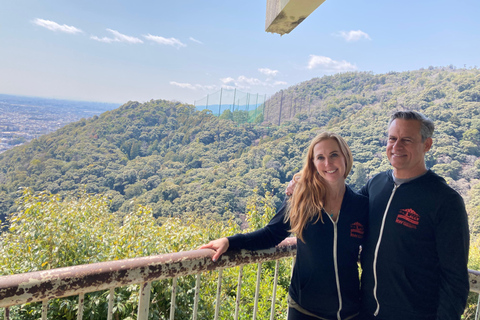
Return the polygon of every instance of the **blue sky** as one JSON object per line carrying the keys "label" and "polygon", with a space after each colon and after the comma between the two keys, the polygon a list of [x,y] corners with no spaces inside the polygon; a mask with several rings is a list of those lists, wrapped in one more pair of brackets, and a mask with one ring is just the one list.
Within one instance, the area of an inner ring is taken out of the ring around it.
{"label": "blue sky", "polygon": [[266,0],[222,1],[178,0],[174,1],[72,0],[6,0],[1,3],[0,18],[0,93],[67,99],[123,103],[132,100],[143,102],[152,99],[164,99],[192,103],[223,88],[233,88],[254,94],[269,95],[288,87],[313,78],[345,71],[370,71],[376,74],[392,71],[414,70],[431,66],[447,66],[451,64],[459,68],[480,66],[480,0],[439,1],[327,0],[291,33],[282,36],[265,32]]}

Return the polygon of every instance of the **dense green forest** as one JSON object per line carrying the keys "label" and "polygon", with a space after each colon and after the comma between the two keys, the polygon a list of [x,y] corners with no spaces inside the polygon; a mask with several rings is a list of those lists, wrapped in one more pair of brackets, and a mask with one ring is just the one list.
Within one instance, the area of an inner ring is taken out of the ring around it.
{"label": "dense green forest", "polygon": [[[144,103],[129,102],[115,110],[70,124],[55,132],[38,138],[30,143],[0,154],[0,211],[3,215],[16,210],[15,200],[19,195],[19,187],[29,187],[36,191],[49,191],[56,194],[80,189],[90,193],[103,193],[111,198],[111,211],[126,215],[137,204],[150,205],[155,216],[174,216],[189,213],[221,219],[225,212],[244,214],[246,201],[256,187],[262,196],[268,191],[273,194],[275,205],[280,203],[286,183],[301,166],[305,149],[310,139],[318,132],[326,129],[341,133],[348,141],[353,151],[355,163],[348,182],[358,189],[372,175],[389,167],[385,154],[385,135],[388,118],[393,110],[402,109],[420,110],[436,122],[434,145],[428,156],[428,166],[444,177],[469,201],[477,202],[478,191],[475,187],[480,177],[480,69],[431,68],[423,70],[375,75],[363,72],[345,73],[313,79],[291,87],[273,96],[266,104],[262,123],[243,123],[233,120],[233,114],[228,110],[218,118],[207,110],[197,111],[193,106],[161,100]],[[280,115],[282,120],[280,125],[276,124]]]}
{"label": "dense green forest", "polygon": [[[264,225],[282,199],[286,184],[301,167],[305,150],[310,140],[321,130],[335,131],[345,137],[354,154],[354,168],[347,181],[357,190],[373,175],[390,167],[385,154],[387,121],[393,110],[408,109],[421,111],[435,121],[434,146],[427,155],[427,165],[442,176],[464,197],[469,215],[472,243],[469,268],[480,270],[480,69],[431,68],[376,75],[362,72],[346,73],[312,79],[279,92],[266,102],[263,114],[248,122],[249,114],[226,111],[219,118],[208,110],[198,111],[191,105],[155,99],[147,103],[129,102],[117,109],[68,125],[57,131],[0,154],[0,214],[9,226],[1,235],[0,265],[2,275],[86,263],[192,249],[222,235],[255,229]],[[128,286],[120,290],[115,311],[123,320],[135,314],[138,290]],[[168,313],[168,280],[155,284],[152,311],[160,318]],[[86,308],[92,319],[104,319],[107,292],[88,295]],[[213,274],[207,274],[201,308],[205,318],[211,318],[215,287]],[[50,314],[62,314],[62,319],[75,319],[75,298],[51,302]],[[185,277],[180,285],[179,312],[186,312],[179,318],[188,318],[192,300],[187,293],[192,287],[193,278]],[[283,262],[278,306],[279,318],[284,318],[285,293],[288,286],[289,262]],[[228,319],[233,301],[236,276],[232,270],[223,298],[228,306],[222,318]],[[38,318],[39,305],[24,305],[15,310],[18,319]],[[245,271],[246,283],[255,282],[255,266]],[[251,317],[251,306],[247,300],[243,306],[244,318]],[[267,265],[266,277],[272,277],[272,267]],[[472,318],[470,308],[465,319]],[[262,292],[267,296],[269,288],[265,287]]]}

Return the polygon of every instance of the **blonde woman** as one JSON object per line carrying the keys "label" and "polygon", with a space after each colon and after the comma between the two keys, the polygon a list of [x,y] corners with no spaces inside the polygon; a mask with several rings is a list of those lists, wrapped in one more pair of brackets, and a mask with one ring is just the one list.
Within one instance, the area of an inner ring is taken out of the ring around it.
{"label": "blonde woman", "polygon": [[364,238],[368,211],[368,199],[354,192],[344,181],[352,168],[353,157],[347,143],[336,133],[324,132],[315,137],[310,144],[301,174],[296,177],[298,181],[291,197],[285,201],[267,226],[252,233],[236,235],[215,240],[200,247],[214,249],[217,253],[211,258],[215,261],[227,250],[241,249],[256,250],[274,247],[293,232],[297,238],[297,256],[289,290],[289,320],[332,319],[356,319],[360,308],[360,295],[358,265],[359,248]]}

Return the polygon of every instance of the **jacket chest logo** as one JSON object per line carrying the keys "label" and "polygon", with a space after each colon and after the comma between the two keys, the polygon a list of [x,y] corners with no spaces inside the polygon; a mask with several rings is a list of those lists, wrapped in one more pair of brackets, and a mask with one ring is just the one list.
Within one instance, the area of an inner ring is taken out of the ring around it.
{"label": "jacket chest logo", "polygon": [[419,224],[420,216],[412,209],[401,209],[398,214],[395,222],[397,223],[405,226],[412,229],[416,229]]}
{"label": "jacket chest logo", "polygon": [[354,222],[354,223],[350,225],[350,237],[352,237],[362,239],[364,235],[364,226],[359,222]]}

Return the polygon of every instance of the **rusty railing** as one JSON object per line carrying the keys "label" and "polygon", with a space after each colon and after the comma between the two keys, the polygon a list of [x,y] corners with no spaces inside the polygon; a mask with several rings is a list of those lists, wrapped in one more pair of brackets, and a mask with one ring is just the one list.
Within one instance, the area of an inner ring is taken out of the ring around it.
{"label": "rusty railing", "polygon": [[[222,274],[223,269],[240,266],[239,285],[241,281],[242,267],[248,264],[258,263],[256,298],[254,312],[256,312],[261,275],[261,263],[277,260],[274,285],[276,286],[278,271],[278,260],[283,258],[292,257],[296,254],[296,238],[288,238],[274,248],[265,250],[253,251],[227,252],[216,262],[211,261],[214,250],[206,249],[189,251],[145,257],[105,262],[12,275],[0,277],[0,308],[5,308],[5,319],[9,319],[9,307],[27,303],[42,302],[42,320],[47,318],[48,300],[53,299],[74,296],[79,296],[77,319],[83,319],[84,294],[104,290],[110,290],[108,312],[108,320],[112,319],[115,288],[135,284],[140,284],[140,292],[137,319],[148,319],[148,315],[150,300],[150,290],[152,281],[173,278],[170,312],[170,319],[174,319],[176,283],[179,276],[196,275],[196,283],[193,316],[195,320],[197,313],[201,273],[214,270],[219,270],[216,301],[220,301]],[[215,307],[215,320],[219,315],[219,303]],[[272,309],[275,302],[275,290],[273,290]],[[237,299],[240,292],[240,284],[237,293]],[[238,317],[238,304],[235,311]]]}
{"label": "rusty railing", "polygon": [[[104,290],[109,290],[108,320],[112,319],[115,288],[135,284],[140,284],[140,292],[137,319],[148,319],[151,282],[159,280],[173,278],[170,312],[170,320],[175,318],[175,300],[177,277],[196,274],[196,284],[194,302],[193,319],[197,320],[197,313],[201,273],[214,270],[219,270],[216,302],[220,301],[220,297],[223,269],[240,266],[237,294],[237,302],[240,294],[242,271],[243,265],[258,263],[258,268],[256,293],[253,320],[256,316],[261,274],[261,263],[269,261],[276,261],[275,277],[273,285],[271,320],[274,316],[274,307],[278,273],[279,259],[293,257],[296,253],[296,238],[288,238],[275,248],[265,250],[253,251],[227,252],[216,262],[212,262],[213,250],[207,249],[182,252],[153,256],[122,260],[97,263],[0,277],[0,308],[5,308],[5,319],[9,319],[9,307],[34,302],[42,302],[42,319],[47,319],[48,301],[52,299],[74,296],[79,296],[77,319],[82,319],[84,294]],[[480,293],[480,272],[470,270],[470,291]],[[220,304],[215,305],[215,319],[218,319]],[[238,319],[238,303],[237,303],[234,319]]]}

